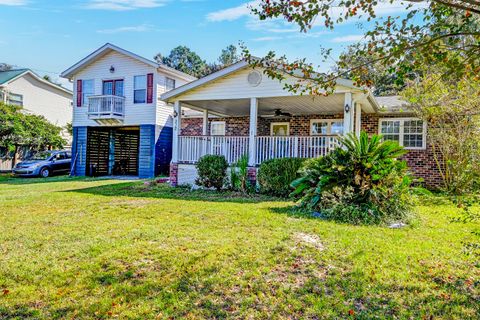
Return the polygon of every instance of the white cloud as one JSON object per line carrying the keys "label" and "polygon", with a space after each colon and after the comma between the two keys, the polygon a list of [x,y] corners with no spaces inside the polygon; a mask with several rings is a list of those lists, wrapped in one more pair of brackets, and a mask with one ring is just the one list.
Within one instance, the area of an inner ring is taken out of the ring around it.
{"label": "white cloud", "polygon": [[251,40],[259,42],[264,41],[271,41],[283,39],[281,37],[271,36],[267,36],[265,37],[261,37],[253,39]]}
{"label": "white cloud", "polygon": [[115,28],[97,30],[97,33],[106,34],[112,34],[128,32],[144,32],[149,31],[152,29],[150,25],[144,24],[136,26],[127,26]]}
{"label": "white cloud", "polygon": [[229,21],[233,21],[243,17],[251,14],[251,7],[255,6],[260,2],[257,0],[256,1],[252,1],[239,6],[227,9],[212,12],[207,15],[207,20],[213,22]]}
{"label": "white cloud", "polygon": [[347,36],[342,36],[333,38],[331,41],[335,43],[350,42],[356,42],[360,41],[365,37],[362,35],[345,35]]}
{"label": "white cloud", "polygon": [[167,0],[90,0],[88,4],[85,7],[89,9],[107,10],[118,11],[124,11],[145,8],[152,8],[164,6]]}
{"label": "white cloud", "polygon": [[23,6],[27,4],[27,1],[25,0],[0,0],[0,5],[15,6]]}

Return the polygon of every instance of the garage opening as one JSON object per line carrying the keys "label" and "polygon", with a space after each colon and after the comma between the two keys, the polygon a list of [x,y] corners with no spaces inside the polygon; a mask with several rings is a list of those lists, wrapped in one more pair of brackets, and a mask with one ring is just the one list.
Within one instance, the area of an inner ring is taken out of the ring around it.
{"label": "garage opening", "polygon": [[87,133],[87,159],[86,175],[91,176],[122,175],[129,176],[134,176],[138,175],[139,140],[140,132],[138,127],[107,128],[97,127],[89,127]]}

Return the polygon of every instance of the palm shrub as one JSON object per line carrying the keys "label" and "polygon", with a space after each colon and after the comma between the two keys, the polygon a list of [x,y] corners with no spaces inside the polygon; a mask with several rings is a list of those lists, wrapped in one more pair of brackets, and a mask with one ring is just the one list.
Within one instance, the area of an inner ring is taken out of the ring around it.
{"label": "palm shrub", "polygon": [[260,192],[271,195],[282,197],[286,197],[291,193],[292,189],[290,185],[295,179],[299,178],[299,172],[305,160],[298,158],[280,158],[276,159],[271,159],[264,162],[260,165],[257,178],[260,186]]}
{"label": "palm shrub", "polygon": [[228,164],[224,156],[214,155],[206,155],[200,158],[196,166],[198,175],[198,177],[195,181],[197,185],[202,186],[208,188],[214,188],[220,190],[224,186],[226,179]]}
{"label": "palm shrub", "polygon": [[248,193],[252,189],[248,180],[248,155],[246,154],[239,158],[237,162],[231,167],[230,174],[230,185],[231,189],[236,191],[240,191],[244,193]]}
{"label": "palm shrub", "polygon": [[306,209],[320,212],[326,218],[344,222],[359,224],[363,223],[367,224],[406,220],[413,205],[410,193],[411,179],[407,171],[406,162],[396,159],[406,153],[404,149],[395,142],[381,140],[381,136],[377,135],[370,137],[364,132],[358,137],[352,133],[341,139],[344,148],[338,148],[324,157],[309,160],[304,166],[302,177],[294,181],[292,185],[295,189],[292,194],[300,198],[299,205]]}

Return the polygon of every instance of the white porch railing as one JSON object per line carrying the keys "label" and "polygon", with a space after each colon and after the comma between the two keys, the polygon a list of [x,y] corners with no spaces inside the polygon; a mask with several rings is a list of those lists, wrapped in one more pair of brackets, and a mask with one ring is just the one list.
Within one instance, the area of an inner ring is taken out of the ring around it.
{"label": "white porch railing", "polygon": [[[339,145],[338,136],[333,135],[323,136],[260,136],[256,137],[256,165],[270,159],[288,157],[305,158],[313,158],[326,155]],[[219,155],[223,155],[230,164],[237,162],[242,155],[248,154],[249,146],[249,136],[179,136],[178,155],[178,161],[182,163],[196,163],[200,157],[208,154]]]}
{"label": "white porch railing", "polygon": [[179,162],[190,163],[194,163],[198,161],[200,157],[208,154],[215,155],[223,155],[229,164],[237,162],[242,155],[248,154],[248,136],[179,136],[179,147],[178,158]]}
{"label": "white porch railing", "polygon": [[92,96],[88,97],[88,114],[89,118],[94,119],[106,119],[110,118],[115,119],[123,118],[125,115],[125,97],[112,95],[100,95],[98,96]]}
{"label": "white porch railing", "polygon": [[256,137],[257,152],[256,157],[256,164],[260,164],[265,161],[270,159],[291,157],[294,158],[313,158],[326,155],[339,145],[338,136],[334,135],[323,135],[319,136],[260,136]]}

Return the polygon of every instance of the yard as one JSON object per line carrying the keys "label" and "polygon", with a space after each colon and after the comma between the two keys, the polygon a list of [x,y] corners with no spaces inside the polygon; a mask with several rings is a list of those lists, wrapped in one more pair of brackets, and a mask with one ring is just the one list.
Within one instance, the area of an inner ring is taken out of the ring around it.
{"label": "yard", "polygon": [[293,215],[289,209],[292,203],[265,198],[243,198],[230,195],[170,188],[166,186],[149,187],[140,182],[60,178],[15,180],[0,176],[0,319],[105,318],[240,318],[331,318],[474,319],[480,318],[480,266],[475,257],[462,254],[463,242],[469,240],[474,225],[450,222],[459,210],[438,198],[433,201],[424,201],[412,226],[402,229],[345,225]]}

